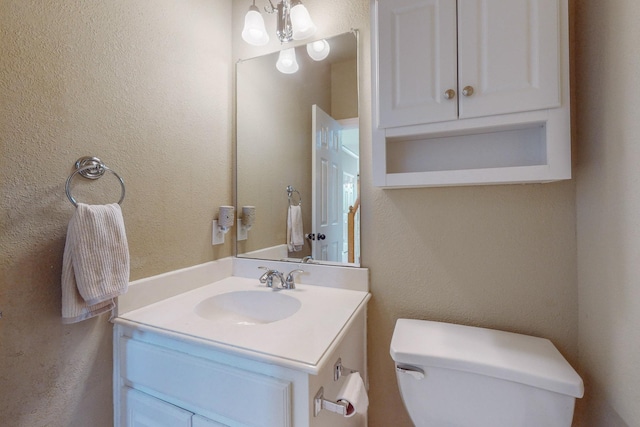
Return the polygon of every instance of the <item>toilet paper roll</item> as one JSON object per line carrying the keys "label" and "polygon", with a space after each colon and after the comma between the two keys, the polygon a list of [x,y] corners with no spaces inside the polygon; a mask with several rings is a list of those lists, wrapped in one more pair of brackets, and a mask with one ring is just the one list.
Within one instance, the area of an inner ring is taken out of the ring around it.
{"label": "toilet paper roll", "polygon": [[344,402],[348,405],[346,417],[351,417],[357,413],[364,414],[367,412],[369,401],[364,383],[359,373],[355,372],[347,376],[345,381],[340,390],[337,398],[338,402]]}
{"label": "toilet paper roll", "polygon": [[220,206],[219,210],[219,214],[218,225],[224,229],[228,229],[234,225],[234,206]]}

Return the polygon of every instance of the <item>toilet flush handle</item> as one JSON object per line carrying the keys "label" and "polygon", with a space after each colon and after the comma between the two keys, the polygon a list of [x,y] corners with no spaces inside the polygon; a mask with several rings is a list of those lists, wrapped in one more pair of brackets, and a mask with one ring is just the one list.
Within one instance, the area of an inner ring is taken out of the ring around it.
{"label": "toilet flush handle", "polygon": [[410,375],[417,380],[422,380],[425,376],[424,371],[421,369],[413,366],[405,365],[397,365],[396,367],[396,371],[402,373]]}

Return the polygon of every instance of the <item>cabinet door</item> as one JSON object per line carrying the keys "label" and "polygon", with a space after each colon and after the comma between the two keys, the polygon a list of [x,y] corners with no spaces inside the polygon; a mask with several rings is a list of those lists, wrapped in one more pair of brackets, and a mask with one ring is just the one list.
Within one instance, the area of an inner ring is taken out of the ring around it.
{"label": "cabinet door", "polygon": [[457,85],[456,35],[456,0],[378,0],[376,20],[377,26],[377,56],[378,128],[384,128],[457,119],[457,95],[448,100],[445,94],[449,89],[455,92]]}
{"label": "cabinet door", "polygon": [[191,423],[192,413],[163,401],[131,388],[125,387],[122,391],[123,409],[121,412],[121,425],[125,427],[191,427]]}
{"label": "cabinet door", "polygon": [[[559,0],[458,0],[458,37],[459,85],[460,95],[459,100],[460,118],[467,118],[550,108],[560,106],[560,73]],[[465,96],[462,92],[465,87],[473,87],[473,93]]]}
{"label": "cabinet door", "polygon": [[195,412],[203,415],[218,414],[222,419],[233,420],[234,425],[291,427],[292,423],[292,383],[288,380],[281,379],[258,373],[237,368],[185,353],[124,337],[120,337],[119,342],[120,375],[124,380],[163,396],[169,401],[186,405]]}

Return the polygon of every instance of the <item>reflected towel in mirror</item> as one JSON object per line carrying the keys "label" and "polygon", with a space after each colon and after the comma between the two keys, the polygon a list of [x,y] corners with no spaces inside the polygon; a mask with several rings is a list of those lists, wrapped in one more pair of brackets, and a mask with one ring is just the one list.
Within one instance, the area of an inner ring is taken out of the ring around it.
{"label": "reflected towel in mirror", "polygon": [[287,244],[289,252],[297,252],[302,250],[304,243],[304,237],[302,219],[302,213],[301,206],[297,205],[293,206],[289,206],[287,218]]}

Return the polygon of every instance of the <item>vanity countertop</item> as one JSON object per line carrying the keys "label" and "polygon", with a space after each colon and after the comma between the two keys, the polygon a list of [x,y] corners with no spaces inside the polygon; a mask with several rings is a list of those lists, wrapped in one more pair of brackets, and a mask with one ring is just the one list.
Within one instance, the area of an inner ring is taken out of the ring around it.
{"label": "vanity countertop", "polygon": [[[298,284],[294,290],[271,290],[254,279],[232,276],[187,292],[120,315],[114,322],[127,324],[133,322],[136,328],[170,335],[179,334],[186,340],[206,341],[213,348],[250,357],[256,360],[302,370],[315,374],[323,363],[323,357],[338,341],[357,312],[363,308],[370,296],[369,292],[340,289],[321,286]],[[299,300],[301,306],[295,313],[284,319],[264,324],[247,324],[207,319],[197,314],[195,307],[201,302],[214,296],[238,291],[246,291],[283,294]]]}

